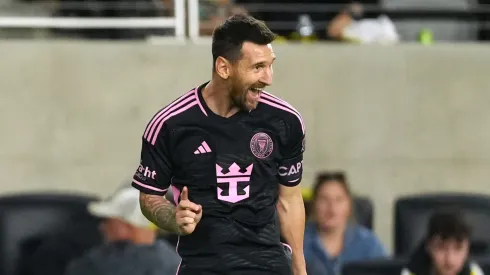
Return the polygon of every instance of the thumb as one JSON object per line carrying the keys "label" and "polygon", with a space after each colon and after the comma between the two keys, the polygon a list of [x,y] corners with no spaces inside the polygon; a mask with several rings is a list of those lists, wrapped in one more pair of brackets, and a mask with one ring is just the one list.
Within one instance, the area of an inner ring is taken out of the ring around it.
{"label": "thumb", "polygon": [[200,214],[202,211],[202,206],[201,205],[197,205],[196,211],[195,212],[196,214]]}
{"label": "thumb", "polygon": [[184,186],[181,193],[180,198],[181,196],[181,200],[189,200],[188,197],[188,190],[186,186]]}

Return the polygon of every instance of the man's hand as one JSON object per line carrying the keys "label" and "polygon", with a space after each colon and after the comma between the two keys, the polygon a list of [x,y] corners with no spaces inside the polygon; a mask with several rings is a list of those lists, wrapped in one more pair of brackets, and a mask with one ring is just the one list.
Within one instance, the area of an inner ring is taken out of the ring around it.
{"label": "man's hand", "polygon": [[[305,261],[301,260],[296,260],[295,262],[293,259],[292,263],[292,267],[293,275],[307,275],[306,266],[306,265]],[[301,258],[299,259],[303,259],[305,258]]]}
{"label": "man's hand", "polygon": [[187,235],[192,233],[195,229],[202,217],[202,206],[194,203],[189,200],[188,195],[188,191],[187,187],[183,187],[180,197],[180,201],[176,209],[176,222],[179,228],[181,235]]}

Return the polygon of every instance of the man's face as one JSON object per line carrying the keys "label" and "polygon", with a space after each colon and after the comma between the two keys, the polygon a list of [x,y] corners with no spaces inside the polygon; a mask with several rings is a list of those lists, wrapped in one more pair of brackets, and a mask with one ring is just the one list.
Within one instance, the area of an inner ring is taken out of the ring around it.
{"label": "man's face", "polygon": [[427,249],[430,256],[432,260],[433,267],[437,275],[457,275],[462,269],[466,260],[467,260],[469,252],[469,240],[465,239],[466,240],[459,241],[455,239],[446,239],[444,240],[436,236],[428,243]]}
{"label": "man's face", "polygon": [[229,79],[231,99],[234,105],[245,111],[250,111],[256,108],[260,98],[260,94],[263,88],[272,84],[272,80],[273,72],[272,65],[275,59],[275,55],[270,44],[266,45],[259,45],[249,42],[244,42],[241,51],[242,54],[241,59],[234,63],[231,70],[232,72]]}
{"label": "man's face", "polygon": [[119,219],[115,218],[106,218],[100,224],[99,228],[103,235],[105,241],[110,243],[111,242],[129,240],[130,238],[130,225],[125,222]]}
{"label": "man's face", "polygon": [[361,3],[353,1],[349,6],[349,10],[353,18],[353,19],[358,20],[362,19],[364,12],[362,4],[359,4]]}

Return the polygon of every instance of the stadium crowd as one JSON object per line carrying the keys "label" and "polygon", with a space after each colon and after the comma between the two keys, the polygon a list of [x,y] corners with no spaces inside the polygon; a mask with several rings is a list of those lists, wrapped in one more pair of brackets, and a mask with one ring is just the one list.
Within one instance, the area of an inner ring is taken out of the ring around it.
{"label": "stadium crowd", "polygon": [[[486,241],[486,230],[490,223],[490,198],[479,195],[437,194],[412,196],[399,198],[395,204],[395,241],[393,253],[389,252],[376,234],[373,224],[374,213],[372,203],[368,197],[358,196],[351,190],[346,174],[342,172],[323,172],[318,175],[311,189],[306,188],[303,193],[308,219],[305,232],[304,249],[309,274],[318,275],[425,274],[448,275],[465,274],[477,275],[489,272],[490,263],[487,259],[490,242]],[[92,274],[96,275],[125,274],[131,275],[174,274],[181,260],[175,250],[178,237],[158,229],[141,214],[137,190],[125,183],[108,198],[100,199],[89,197],[59,194],[18,195],[0,198],[0,217],[3,240],[0,244],[3,254],[1,275],[65,275]],[[38,218],[20,221],[16,217],[37,216]],[[171,198],[173,193],[169,192],[166,196]]]}
{"label": "stadium crowd", "polygon": [[[200,35],[209,36],[215,27],[232,14],[247,13],[267,23],[273,31],[280,35],[280,41],[285,42],[293,41],[307,43],[319,41],[371,44],[375,43],[392,44],[401,41],[418,41],[428,45],[434,41],[486,41],[490,38],[488,24],[489,19],[488,0],[466,1],[449,0],[442,2],[437,0],[415,1],[385,0],[332,0],[328,1],[310,0],[295,1],[289,0],[260,1],[254,0],[199,0]],[[173,0],[150,1],[146,0],[131,1],[123,0],[112,1],[94,0],[89,1],[69,0],[60,0],[54,8],[45,7],[40,16],[76,18],[171,17],[175,15]],[[94,29],[50,29],[51,35],[64,38],[73,37],[91,39],[143,39],[153,36],[167,36],[175,34],[173,29],[111,29],[98,28]],[[44,2],[20,0],[10,0],[15,4],[7,14],[17,16],[37,14],[28,4]],[[22,12],[15,8],[21,3],[26,4],[25,9],[29,12]]]}

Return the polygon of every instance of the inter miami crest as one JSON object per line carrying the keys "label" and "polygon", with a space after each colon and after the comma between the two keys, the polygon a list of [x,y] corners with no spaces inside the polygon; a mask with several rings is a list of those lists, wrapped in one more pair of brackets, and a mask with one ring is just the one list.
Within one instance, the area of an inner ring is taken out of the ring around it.
{"label": "inter miami crest", "polygon": [[250,144],[250,148],[254,156],[261,159],[268,158],[266,157],[270,156],[273,150],[273,142],[271,138],[268,134],[264,133],[260,132],[262,133],[256,133],[252,138]]}

